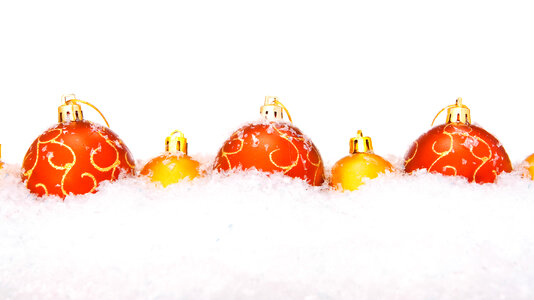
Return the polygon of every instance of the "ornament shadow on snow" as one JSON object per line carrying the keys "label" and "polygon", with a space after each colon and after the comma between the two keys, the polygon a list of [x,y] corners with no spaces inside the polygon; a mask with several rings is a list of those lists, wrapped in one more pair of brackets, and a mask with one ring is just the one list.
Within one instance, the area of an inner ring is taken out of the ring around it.
{"label": "ornament shadow on snow", "polygon": [[410,173],[420,169],[425,169],[429,172],[436,172],[440,174],[466,177],[470,182],[483,183],[493,183],[498,175],[502,172],[512,172],[512,166],[509,158],[504,148],[496,138],[481,127],[471,124],[470,108],[462,104],[462,99],[458,98],[455,104],[443,108],[436,116],[432,124],[443,111],[448,110],[445,124],[434,127],[419,137],[412,145],[405,157],[405,171]]}
{"label": "ornament shadow on snow", "polygon": [[[62,96],[62,104],[58,108],[58,123],[45,131],[30,146],[24,158],[22,165],[22,179],[26,186],[31,192],[40,196],[49,195],[55,195],[63,198],[70,194],[82,194],[95,192],[100,182],[107,180],[115,180],[123,174],[133,175],[135,171],[135,164],[131,153],[128,148],[123,142],[109,127],[107,120],[97,108],[88,102],[77,99],[73,94]],[[84,120],[80,104],[84,104],[93,108],[101,115],[108,127]]]}
{"label": "ornament shadow on snow", "polygon": [[394,170],[393,165],[379,155],[374,154],[371,137],[364,137],[361,130],[358,130],[356,137],[350,139],[350,155],[344,157],[335,163],[332,169],[332,173],[330,185],[337,190],[348,190],[352,191],[358,189],[366,180],[376,178],[379,174]]}
{"label": "ornament shadow on snow", "polygon": [[[314,186],[320,186],[324,181],[324,170],[323,161],[317,147],[298,128],[293,125],[291,117],[287,109],[276,97],[266,95],[264,104],[260,109],[260,121],[250,123],[238,129],[226,140],[216,156],[213,166],[214,170],[225,171],[233,169],[250,169],[254,168],[260,171],[271,173],[280,172],[288,176],[302,179]],[[287,115],[289,122],[283,121],[284,111]]]}
{"label": "ornament shadow on snow", "polygon": [[150,160],[143,168],[140,174],[151,179],[151,181],[160,184],[164,187],[178,182],[184,179],[192,179],[200,176],[199,171],[200,163],[188,156],[188,145],[187,140],[181,131],[175,130],[165,139],[165,152],[162,154]]}

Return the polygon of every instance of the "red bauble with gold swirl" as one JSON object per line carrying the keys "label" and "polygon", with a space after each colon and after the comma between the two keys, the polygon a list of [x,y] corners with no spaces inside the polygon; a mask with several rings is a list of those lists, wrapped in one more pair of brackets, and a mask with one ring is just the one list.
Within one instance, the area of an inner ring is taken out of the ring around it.
{"label": "red bauble with gold swirl", "polygon": [[455,105],[449,107],[447,123],[434,127],[416,140],[408,151],[405,158],[405,172],[412,172],[419,169],[425,169],[429,172],[435,172],[447,175],[456,175],[466,177],[470,182],[483,183],[492,183],[501,172],[509,172],[513,169],[510,160],[504,148],[496,138],[481,127],[470,124],[470,116],[469,109],[461,103],[461,97]]}
{"label": "red bauble with gold swirl", "polygon": [[[128,148],[117,135],[109,128],[84,120],[78,105],[74,102],[68,103],[60,108],[60,123],[48,129],[35,140],[26,153],[22,166],[22,178],[28,188],[31,192],[40,196],[49,195],[55,195],[63,198],[70,194],[82,194],[94,192],[100,182],[107,180],[115,180],[123,174],[134,174],[135,168],[134,160]],[[71,110],[67,117],[74,116],[71,121],[66,119],[67,114],[62,116],[61,109]],[[73,115],[78,112],[78,119]]]}
{"label": "red bauble with gold swirl", "polygon": [[243,126],[231,135],[224,143],[217,155],[214,164],[214,169],[224,171],[236,168],[247,169],[253,168],[266,172],[281,172],[289,176],[302,179],[315,186],[321,185],[324,181],[324,168],[322,159],[319,152],[313,143],[297,128],[291,124],[282,120],[282,106],[275,97],[272,104],[267,103],[270,97],[266,97],[266,102],[260,111],[266,120],[261,121]]}

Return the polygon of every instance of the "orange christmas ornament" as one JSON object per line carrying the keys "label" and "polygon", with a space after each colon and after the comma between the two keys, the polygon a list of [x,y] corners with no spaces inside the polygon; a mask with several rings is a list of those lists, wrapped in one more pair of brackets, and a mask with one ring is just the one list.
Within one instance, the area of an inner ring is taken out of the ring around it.
{"label": "orange christmas ornament", "polygon": [[84,120],[80,104],[85,104],[91,106],[101,115],[108,126],[107,121],[97,108],[87,102],[77,99],[72,94],[62,97],[63,104],[58,108],[59,115],[57,124],[48,129],[35,140],[26,153],[22,166],[22,178],[29,190],[39,196],[48,195],[56,195],[63,198],[70,194],[83,194],[95,191],[99,183],[105,180],[115,180],[122,174],[134,174],[134,160],[128,148],[116,134],[109,128]]}
{"label": "orange christmas ornament", "polygon": [[[199,169],[200,163],[188,156],[187,153],[188,146],[187,141],[182,132],[175,130],[170,136],[166,138],[165,147],[165,153],[154,158],[147,163],[143,168],[141,172],[141,175],[150,177],[151,181],[160,183],[164,187],[177,182],[186,178],[192,179],[199,176]],[[179,133],[179,137],[175,135]]]}
{"label": "orange christmas ornament", "polygon": [[219,151],[214,163],[214,169],[224,171],[236,168],[247,169],[253,168],[266,172],[281,172],[289,176],[302,179],[315,186],[321,185],[324,181],[324,168],[322,159],[319,152],[315,146],[298,128],[283,120],[283,112],[287,112],[288,120],[292,122],[291,116],[283,104],[279,102],[277,97],[268,96],[260,110],[262,120],[245,125],[232,134],[224,143]]}
{"label": "orange christmas ornament", "polygon": [[405,172],[412,172],[418,169],[426,169],[430,172],[436,172],[446,175],[456,175],[466,177],[470,182],[483,183],[492,183],[501,172],[510,172],[512,168],[510,160],[504,148],[495,137],[480,127],[471,124],[470,111],[466,106],[462,104],[462,99],[458,98],[456,104],[448,106],[438,113],[434,121],[441,112],[447,109],[447,116],[446,123],[433,128],[418,138],[413,144],[407,153],[405,159]]}
{"label": "orange christmas ornament", "polygon": [[365,179],[371,179],[375,178],[381,173],[393,170],[393,166],[388,161],[373,153],[372,141],[370,137],[363,137],[362,131],[358,130],[357,137],[350,139],[350,155],[346,156],[335,163],[332,169],[332,176],[329,184],[336,189],[341,190],[355,190],[365,182]]}

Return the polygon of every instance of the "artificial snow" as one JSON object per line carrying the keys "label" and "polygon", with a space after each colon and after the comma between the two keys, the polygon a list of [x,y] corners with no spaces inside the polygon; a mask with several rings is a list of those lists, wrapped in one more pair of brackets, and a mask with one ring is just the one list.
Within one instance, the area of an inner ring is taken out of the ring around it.
{"label": "artificial snow", "polygon": [[7,299],[396,299],[534,299],[534,182],[515,174],[500,175],[496,184],[473,184],[463,179],[419,172],[415,176],[392,173],[380,176],[353,192],[334,192],[325,187],[312,187],[301,181],[278,174],[266,175],[255,171],[228,173],[209,173],[204,177],[160,189],[144,178],[129,178],[102,184],[97,194],[67,197],[64,202],[55,197],[37,198],[29,193],[18,178],[19,166],[7,165],[0,172],[0,298]]}

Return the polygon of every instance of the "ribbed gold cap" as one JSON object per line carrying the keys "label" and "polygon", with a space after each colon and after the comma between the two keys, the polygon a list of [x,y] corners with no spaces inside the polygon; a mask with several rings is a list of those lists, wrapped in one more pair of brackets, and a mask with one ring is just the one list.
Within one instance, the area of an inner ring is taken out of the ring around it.
{"label": "ribbed gold cap", "polygon": [[283,108],[278,103],[278,97],[272,96],[266,96],[265,99],[264,105],[260,107],[260,112],[261,116],[267,120],[274,121],[282,120],[283,118]]}
{"label": "ribbed gold cap", "polygon": [[458,98],[456,101],[456,104],[448,108],[447,112],[447,116],[446,123],[456,123],[471,124],[470,111],[470,109],[466,106],[462,104],[462,98]]}
{"label": "ribbed gold cap", "polygon": [[62,100],[63,104],[58,107],[58,121],[59,123],[75,121],[79,121],[83,120],[83,113],[80,105],[75,101],[77,100],[74,94],[70,94],[62,96]]}
{"label": "ribbed gold cap", "polygon": [[366,153],[373,152],[372,141],[370,137],[363,137],[362,131],[358,129],[357,136],[350,139],[350,152],[351,154],[360,153]]}
{"label": "ribbed gold cap", "polygon": [[440,110],[433,120],[431,126],[432,126],[439,115],[447,108],[447,113],[446,124],[453,123],[458,123],[467,125],[472,123],[471,122],[470,109],[466,106],[462,104],[462,99],[463,98],[459,97],[454,105],[450,105]]}
{"label": "ribbed gold cap", "polygon": [[[168,152],[174,153],[178,152],[182,152],[183,154],[187,154],[188,150],[187,148],[188,148],[187,140],[182,132],[178,130],[176,130],[173,132],[166,138],[165,143],[165,151]],[[178,136],[175,134],[179,134]]]}

